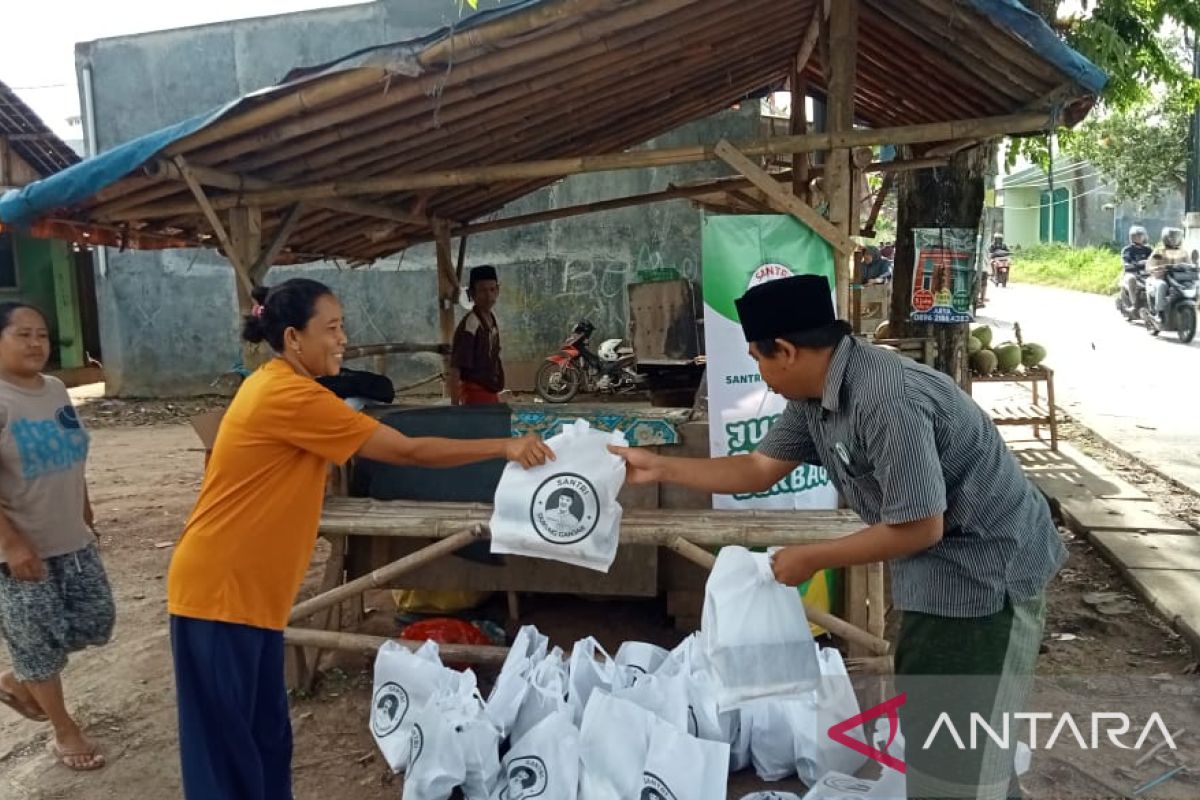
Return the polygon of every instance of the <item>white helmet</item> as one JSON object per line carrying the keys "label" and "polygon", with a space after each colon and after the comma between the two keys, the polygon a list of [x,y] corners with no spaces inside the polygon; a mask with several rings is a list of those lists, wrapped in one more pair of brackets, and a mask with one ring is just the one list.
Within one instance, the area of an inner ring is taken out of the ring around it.
{"label": "white helmet", "polygon": [[620,356],[619,350],[622,340],[618,339],[610,339],[603,342],[598,348],[597,353],[601,360],[608,362],[614,362],[618,360]]}

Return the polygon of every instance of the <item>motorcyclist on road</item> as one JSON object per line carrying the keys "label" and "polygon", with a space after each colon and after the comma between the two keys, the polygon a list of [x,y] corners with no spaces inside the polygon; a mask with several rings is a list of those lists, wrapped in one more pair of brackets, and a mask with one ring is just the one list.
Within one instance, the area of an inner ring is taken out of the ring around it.
{"label": "motorcyclist on road", "polygon": [[1121,288],[1126,304],[1130,307],[1134,306],[1137,301],[1139,276],[1145,269],[1146,262],[1152,253],[1152,249],[1148,245],[1148,235],[1146,229],[1140,225],[1134,225],[1129,228],[1128,237],[1129,243],[1122,249],[1121,254],[1123,269]]}
{"label": "motorcyclist on road", "polygon": [[989,259],[999,253],[1008,254],[1010,251],[1004,240],[1003,234],[999,232],[993,234],[991,243],[988,250]]}
{"label": "motorcyclist on road", "polygon": [[1147,301],[1150,305],[1150,309],[1160,323],[1165,324],[1166,308],[1169,286],[1167,275],[1172,266],[1190,263],[1190,258],[1183,248],[1183,229],[1169,227],[1162,230],[1161,246],[1153,252],[1147,263],[1148,276],[1146,284]]}

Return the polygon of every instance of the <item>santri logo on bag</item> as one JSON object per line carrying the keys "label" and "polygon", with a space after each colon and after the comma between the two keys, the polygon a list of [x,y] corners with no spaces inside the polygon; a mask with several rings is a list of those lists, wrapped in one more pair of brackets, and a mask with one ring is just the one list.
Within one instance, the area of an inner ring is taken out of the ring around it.
{"label": "santri logo on bag", "polygon": [[670,788],[657,776],[652,773],[646,772],[643,779],[643,787],[638,800],[677,800],[676,796]]}
{"label": "santri logo on bag", "polygon": [[542,759],[536,756],[514,758],[508,765],[506,775],[506,784],[501,788],[500,800],[529,800],[544,794],[548,786],[548,776],[546,766]]}
{"label": "santri logo on bag", "polygon": [[587,538],[597,528],[599,504],[597,492],[589,480],[575,473],[560,473],[544,481],[536,490],[530,508],[530,520],[539,537],[552,544],[568,545],[577,543]]}
{"label": "santri logo on bag", "polygon": [[373,699],[372,730],[377,737],[382,738],[394,733],[401,725],[410,707],[410,701],[407,691],[397,683],[389,681],[383,684],[376,692]]}
{"label": "santri logo on bag", "polygon": [[409,769],[410,773],[423,751],[424,743],[424,733],[419,723],[414,724],[411,736],[411,754],[409,760]]}

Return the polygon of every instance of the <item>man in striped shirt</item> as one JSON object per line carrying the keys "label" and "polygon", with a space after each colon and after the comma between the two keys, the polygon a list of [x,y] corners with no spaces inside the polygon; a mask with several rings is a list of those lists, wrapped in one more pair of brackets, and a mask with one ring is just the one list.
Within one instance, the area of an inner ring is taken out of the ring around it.
{"label": "man in striped shirt", "polygon": [[960,730],[969,730],[971,710],[1000,725],[999,713],[1020,711],[1037,656],[1044,619],[1044,588],[1065,560],[1065,551],[1044,499],[1027,480],[990,419],[947,375],[852,338],[848,324],[835,318],[828,281],[818,276],[794,276],[753,287],[736,303],[744,333],[766,384],[790,403],[753,454],[711,459],[666,458],[640,449],[617,449],[628,461],[627,478],[632,483],[670,482],[713,493],[748,494],[767,490],[803,463],[823,465],[847,502],[868,527],[840,540],[789,547],[775,553],[772,566],[779,581],[795,586],[821,570],[886,561],[891,565],[893,604],[903,615],[895,653],[897,688],[909,695],[900,713],[907,749],[909,797],[1005,797],[1013,771],[1011,753],[981,743],[978,752],[923,746],[944,710]]}

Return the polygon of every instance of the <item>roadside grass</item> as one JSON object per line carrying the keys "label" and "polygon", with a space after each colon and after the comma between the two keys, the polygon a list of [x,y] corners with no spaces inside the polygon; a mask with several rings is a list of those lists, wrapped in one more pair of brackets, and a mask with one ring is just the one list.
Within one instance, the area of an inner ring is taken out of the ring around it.
{"label": "roadside grass", "polygon": [[1112,295],[1117,291],[1119,278],[1122,268],[1119,254],[1109,249],[1097,247],[1075,248],[1059,244],[1046,244],[1014,251],[1010,276],[1012,282],[1051,286],[1104,295]]}

